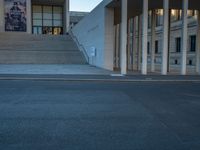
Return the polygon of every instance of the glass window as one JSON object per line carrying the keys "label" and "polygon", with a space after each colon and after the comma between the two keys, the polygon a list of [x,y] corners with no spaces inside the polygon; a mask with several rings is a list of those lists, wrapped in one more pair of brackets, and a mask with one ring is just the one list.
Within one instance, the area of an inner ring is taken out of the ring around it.
{"label": "glass window", "polygon": [[62,14],[62,7],[54,6],[53,9],[54,14]]}
{"label": "glass window", "polygon": [[158,48],[159,50],[158,46],[159,48],[159,43],[157,39],[155,42],[155,53],[158,54]]}
{"label": "glass window", "polygon": [[196,50],[196,35],[192,35],[191,37],[190,35],[190,50],[191,52],[195,52]]}
{"label": "glass window", "polygon": [[62,14],[53,14],[53,18],[58,20],[62,20]]}
{"label": "glass window", "polygon": [[156,12],[156,26],[160,26],[163,25],[163,9],[157,9]]}
{"label": "glass window", "polygon": [[182,15],[182,11],[180,10],[172,9],[171,12],[171,21],[176,21],[180,20]]}
{"label": "glass window", "polygon": [[42,20],[42,6],[35,5],[34,4],[32,8],[33,10],[33,24],[36,25],[41,25],[40,21],[41,22],[40,20]]}
{"label": "glass window", "polygon": [[33,15],[33,19],[42,19],[42,13],[35,13],[34,11]]}
{"label": "glass window", "polygon": [[33,26],[42,26],[42,20],[33,20]]}
{"label": "glass window", "polygon": [[33,5],[32,9],[34,10],[31,10],[35,13],[42,13],[42,6],[37,5]]}
{"label": "glass window", "polygon": [[152,16],[152,11],[149,11],[148,16],[148,28],[151,28],[151,24]]}
{"label": "glass window", "polygon": [[52,14],[52,7],[50,6],[43,6],[43,19],[52,19],[53,15]]}
{"label": "glass window", "polygon": [[147,53],[150,54],[150,42],[148,42],[147,47]]}
{"label": "glass window", "polygon": [[43,22],[43,26],[52,26],[53,24],[52,25],[52,20],[48,20],[44,19]]}
{"label": "glass window", "polygon": [[181,52],[181,38],[179,37],[177,38],[176,39],[176,52]]}
{"label": "glass window", "polygon": [[56,26],[62,26],[62,20],[54,20],[53,25]]}
{"label": "glass window", "polygon": [[[63,7],[55,6],[46,6],[34,5],[32,6],[33,24],[33,33],[37,32],[39,34],[55,34],[53,33],[57,34],[62,33],[63,21]],[[55,32],[53,31],[54,27],[58,27],[58,29],[62,31],[59,31],[55,30]]]}

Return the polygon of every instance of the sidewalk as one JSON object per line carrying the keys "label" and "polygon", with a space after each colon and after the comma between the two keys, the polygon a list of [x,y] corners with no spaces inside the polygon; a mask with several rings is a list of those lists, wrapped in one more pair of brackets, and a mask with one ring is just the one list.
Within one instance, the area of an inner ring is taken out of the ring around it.
{"label": "sidewalk", "polygon": [[29,80],[50,81],[88,81],[93,82],[91,81],[97,82],[95,81],[102,82],[199,82],[200,84],[200,76],[198,75],[189,75],[185,76],[177,75],[171,75],[163,76],[159,74],[154,74],[142,75],[139,73],[134,73],[124,76],[120,75],[119,72],[114,72],[102,69],[88,65],[0,65],[0,80]]}
{"label": "sidewalk", "polygon": [[42,65],[26,64],[12,64],[10,65],[0,65],[0,74],[16,74],[16,75],[20,74],[24,74],[29,75],[29,74],[34,75],[108,75],[113,73],[113,72],[88,65],[72,65],[62,64],[64,65],[56,64],[51,64],[45,65],[47,64]]}

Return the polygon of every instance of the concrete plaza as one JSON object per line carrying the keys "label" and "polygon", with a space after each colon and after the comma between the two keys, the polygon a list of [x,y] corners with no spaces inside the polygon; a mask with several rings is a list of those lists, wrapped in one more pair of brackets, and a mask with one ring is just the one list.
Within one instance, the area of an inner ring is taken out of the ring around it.
{"label": "concrete plaza", "polygon": [[102,69],[89,65],[83,65],[69,64],[1,64],[0,67],[0,74],[24,74],[39,75],[37,74],[44,75],[107,75],[112,74],[112,71],[107,71],[109,70]]}
{"label": "concrete plaza", "polygon": [[200,82],[196,81],[192,82],[131,82],[127,83],[109,82],[78,82],[54,81],[14,80],[0,80],[0,149],[3,150],[63,150],[200,150],[200,122],[199,118],[200,114]]}

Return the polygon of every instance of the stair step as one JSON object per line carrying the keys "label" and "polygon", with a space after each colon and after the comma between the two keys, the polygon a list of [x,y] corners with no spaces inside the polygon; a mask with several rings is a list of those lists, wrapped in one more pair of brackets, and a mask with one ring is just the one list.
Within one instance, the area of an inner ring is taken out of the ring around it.
{"label": "stair step", "polygon": [[52,35],[35,35],[24,33],[12,33],[6,32],[8,33],[0,33],[0,64],[83,64],[87,63],[83,55],[79,50],[77,46],[70,36],[71,35],[60,35],[56,36]]}

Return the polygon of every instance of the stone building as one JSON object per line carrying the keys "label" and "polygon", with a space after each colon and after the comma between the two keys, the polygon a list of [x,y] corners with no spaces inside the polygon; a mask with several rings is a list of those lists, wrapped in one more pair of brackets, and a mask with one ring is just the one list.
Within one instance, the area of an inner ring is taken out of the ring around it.
{"label": "stone building", "polygon": [[151,72],[155,72],[164,75],[172,73],[180,74],[184,75],[189,74],[196,74],[200,72],[200,27],[200,16],[199,12],[200,8],[200,2],[195,0],[114,0],[103,0],[96,8],[75,27],[72,31],[79,41],[80,44],[84,46],[90,59],[90,64],[111,70],[121,70],[121,74],[126,74],[130,71],[138,71],[145,75]]}

